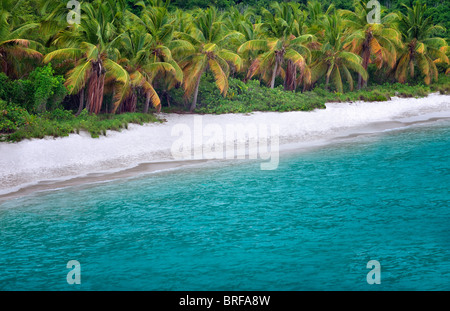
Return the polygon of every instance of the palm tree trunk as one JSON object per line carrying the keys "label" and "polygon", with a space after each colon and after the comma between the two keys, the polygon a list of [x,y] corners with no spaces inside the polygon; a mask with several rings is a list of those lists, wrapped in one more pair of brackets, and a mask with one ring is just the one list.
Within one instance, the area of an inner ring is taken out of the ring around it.
{"label": "palm tree trunk", "polygon": [[78,110],[76,114],[76,116],[80,115],[84,107],[84,88],[82,88],[79,94],[79,106]]}
{"label": "palm tree trunk", "polygon": [[[125,98],[122,106],[123,108],[121,112],[134,112],[136,111],[137,95],[137,91],[135,87],[132,87],[129,93],[126,98]],[[150,99],[149,95],[148,97],[147,95],[148,99]],[[148,108],[147,106],[147,110],[148,112]],[[144,109],[145,111],[145,106]]]}
{"label": "palm tree trunk", "polygon": [[[329,88],[329,82],[331,74],[330,75],[326,75],[326,80],[325,89],[328,90]],[[327,74],[329,70],[329,69],[328,67]]]}
{"label": "palm tree trunk", "polygon": [[[370,51],[370,45],[372,38],[373,40],[373,35],[371,31],[370,31],[366,33],[366,37],[363,43],[362,48],[362,64],[363,68],[367,71],[369,62],[370,60],[370,56],[371,52]],[[367,86],[367,81],[364,81],[361,75],[359,73],[358,76],[358,89],[360,89],[366,86]]]}
{"label": "palm tree trunk", "polygon": [[274,69],[272,75],[270,86],[271,89],[274,89],[275,81],[278,69],[278,62],[276,59]]}
{"label": "palm tree trunk", "polygon": [[131,99],[131,103],[130,112],[136,112],[137,98],[137,96],[135,90],[132,94]]}
{"label": "palm tree trunk", "polygon": [[90,113],[94,113],[95,109],[95,86],[97,85],[97,81],[98,77],[94,72],[89,79],[88,89],[87,108],[89,112]]}
{"label": "palm tree trunk", "polygon": [[361,89],[362,87],[362,77],[359,73],[358,75],[358,89]]}
{"label": "palm tree trunk", "polygon": [[168,92],[169,91],[165,91],[166,100],[167,100],[168,107],[171,107],[170,102],[170,96]]}
{"label": "palm tree trunk", "polygon": [[103,98],[104,85],[105,75],[105,70],[100,62],[98,62],[93,64],[93,72],[91,76],[89,81],[88,92],[88,100],[87,104],[89,112],[97,114],[99,113],[102,106]]}
{"label": "palm tree trunk", "polygon": [[294,64],[291,60],[288,60],[287,69],[286,71],[285,84],[284,86],[286,91],[295,91],[297,86],[297,69]]}
{"label": "palm tree trunk", "polygon": [[[362,63],[362,67],[367,71],[370,58],[370,49],[365,49],[367,50],[363,51]],[[360,74],[358,74],[358,88],[360,89],[367,86],[367,81],[364,80]]]}
{"label": "palm tree trunk", "polygon": [[99,79],[97,89],[98,90],[97,94],[96,107],[97,105],[96,114],[97,114],[101,112],[101,111],[103,100],[105,74],[102,73]]}
{"label": "palm tree trunk", "polygon": [[283,60],[285,52],[285,51],[284,47],[283,49],[276,51],[275,52],[275,66],[273,74],[272,72],[271,86],[272,90],[274,88],[276,76],[278,75],[278,72]]}
{"label": "palm tree trunk", "polygon": [[193,100],[193,101],[190,108],[190,112],[193,112],[195,109],[197,104],[197,100],[198,96],[199,86],[202,74],[200,74],[197,81],[194,93]]}
{"label": "palm tree trunk", "polygon": [[146,98],[145,103],[143,111],[144,114],[147,114],[149,109],[150,97],[148,93],[146,96]]}

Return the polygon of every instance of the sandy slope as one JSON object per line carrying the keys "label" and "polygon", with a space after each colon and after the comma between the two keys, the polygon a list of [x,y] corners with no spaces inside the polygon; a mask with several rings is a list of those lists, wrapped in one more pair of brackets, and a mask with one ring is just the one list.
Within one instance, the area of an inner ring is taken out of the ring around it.
{"label": "sandy slope", "polygon": [[[128,130],[120,132],[109,131],[106,137],[92,139],[88,133],[72,134],[68,137],[26,140],[18,143],[0,143],[0,195],[15,191],[24,186],[47,180],[64,179],[104,171],[117,171],[136,166],[142,163],[178,160],[201,159],[207,156],[194,148],[209,146],[206,150],[216,150],[210,146],[214,141],[219,146],[233,143],[237,138],[227,135],[227,126],[241,132],[238,125],[243,125],[245,130],[256,130],[249,136],[259,139],[279,131],[278,141],[281,148],[298,148],[321,142],[326,142],[334,138],[359,133],[367,133],[380,131],[390,128],[402,127],[411,122],[436,118],[450,118],[450,96],[433,94],[425,98],[417,99],[402,99],[396,98],[388,102],[374,103],[339,103],[327,104],[327,109],[304,112],[259,112],[247,115],[239,114],[213,115],[192,115],[160,114],[167,122],[162,124],[130,125]],[[185,157],[180,159],[180,146],[192,148],[190,153],[183,153]]]}

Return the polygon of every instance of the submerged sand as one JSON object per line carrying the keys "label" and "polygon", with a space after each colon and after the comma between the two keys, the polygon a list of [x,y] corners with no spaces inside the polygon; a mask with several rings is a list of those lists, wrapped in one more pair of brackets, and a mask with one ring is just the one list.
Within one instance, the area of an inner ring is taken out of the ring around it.
{"label": "submerged sand", "polygon": [[[115,179],[131,177],[141,173],[155,172],[178,168],[188,165],[199,165],[208,160],[204,157],[180,158],[175,157],[172,149],[175,144],[183,143],[201,148],[213,139],[218,138],[204,136],[208,128],[223,129],[224,134],[228,125],[254,125],[256,129],[276,127],[279,131],[278,139],[280,152],[315,147],[358,136],[406,127],[414,124],[450,118],[450,96],[433,94],[423,98],[395,98],[386,102],[372,102],[336,103],[326,104],[327,108],[308,112],[258,112],[247,114],[206,115],[178,114],[160,114],[159,117],[167,121],[161,124],[129,125],[128,129],[120,132],[108,131],[106,135],[94,140],[88,133],[73,134],[63,138],[51,138],[27,140],[16,143],[0,143],[0,200],[4,200],[38,191]],[[219,138],[224,145],[236,143],[237,138],[224,136]],[[189,129],[189,135],[181,136],[175,129]]]}

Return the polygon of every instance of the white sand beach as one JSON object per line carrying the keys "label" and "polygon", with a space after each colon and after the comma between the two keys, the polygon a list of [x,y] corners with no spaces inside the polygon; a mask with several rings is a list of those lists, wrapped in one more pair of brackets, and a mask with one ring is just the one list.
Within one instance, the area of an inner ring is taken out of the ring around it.
{"label": "white sand beach", "polygon": [[[142,125],[129,125],[128,129],[120,132],[108,131],[106,136],[94,139],[88,133],[72,134],[68,137],[25,140],[17,143],[0,143],[0,198],[10,197],[15,193],[22,193],[26,188],[29,192],[54,187],[105,179],[107,175],[117,177],[135,175],[142,170],[151,171],[163,170],[189,164],[196,164],[200,161],[184,161],[174,158],[171,148],[181,140],[180,136],[174,135],[174,128],[190,128],[192,136],[186,144],[206,144],[211,138],[205,137],[195,141],[200,120],[202,130],[213,127],[225,130],[228,125],[254,125],[258,128],[276,125],[279,130],[279,140],[280,150],[295,149],[326,143],[338,138],[367,133],[381,132],[389,129],[405,127],[412,123],[440,119],[450,118],[450,96],[445,95],[432,94],[425,98],[395,98],[386,102],[329,103],[325,109],[308,112],[257,112],[250,114],[202,115],[188,114],[162,114],[158,115],[167,122]],[[223,143],[234,143],[234,138],[223,136]]]}

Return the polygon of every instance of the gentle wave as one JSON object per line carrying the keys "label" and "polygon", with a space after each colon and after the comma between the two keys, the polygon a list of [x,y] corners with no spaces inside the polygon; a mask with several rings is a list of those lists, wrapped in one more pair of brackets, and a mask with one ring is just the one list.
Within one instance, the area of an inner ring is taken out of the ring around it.
{"label": "gentle wave", "polygon": [[[423,123],[387,133],[370,135],[339,142],[316,150],[282,155],[279,169],[269,172],[260,170],[256,162],[216,161],[194,167],[100,184],[89,184],[18,198],[0,204],[0,221],[2,232],[0,243],[0,290],[191,290],[256,290],[369,290],[449,290],[450,264],[449,206],[450,138],[450,121]],[[81,285],[68,284],[65,276],[72,270],[65,268],[70,259],[81,263]],[[381,284],[369,284],[366,277],[371,269],[366,265],[373,260],[379,261]],[[142,165],[134,168],[137,172],[147,169]]]}

